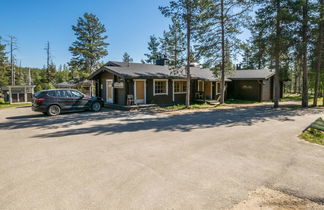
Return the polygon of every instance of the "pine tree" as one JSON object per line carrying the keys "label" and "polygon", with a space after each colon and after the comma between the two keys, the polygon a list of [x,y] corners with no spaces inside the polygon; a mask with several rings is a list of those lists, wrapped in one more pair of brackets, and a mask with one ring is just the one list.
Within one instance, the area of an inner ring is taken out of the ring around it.
{"label": "pine tree", "polygon": [[192,50],[191,46],[192,38],[194,34],[198,19],[199,15],[199,9],[198,11],[199,4],[199,0],[173,0],[175,1],[170,1],[168,6],[163,7],[159,7],[159,8],[164,16],[173,18],[175,17],[179,18],[181,28],[186,30],[185,34],[186,36],[186,71],[187,83],[186,88],[187,86],[186,93],[186,107],[189,107],[190,103],[190,77],[191,79],[190,70],[190,65],[192,61]]}
{"label": "pine tree", "polygon": [[[324,48],[324,0],[318,0],[318,3],[319,15],[317,19],[317,25],[318,23],[317,31],[318,35],[316,43],[317,43],[317,47],[315,48],[316,52],[316,65],[315,70],[316,68],[314,94],[313,106],[317,106],[318,98],[320,91],[320,86],[322,86],[323,102],[323,106],[324,104],[324,79],[321,80],[321,72],[323,76],[324,74],[323,74],[324,58],[323,59],[324,52],[323,54]],[[320,81],[322,81],[322,84],[320,84]]]}
{"label": "pine tree", "polygon": [[126,51],[123,55],[123,60],[122,58],[123,62],[129,63],[134,61],[133,60],[127,52]]}
{"label": "pine tree", "polygon": [[0,36],[0,86],[5,86],[9,85],[10,81],[10,72],[8,66],[8,59],[5,51],[6,49],[6,45],[4,44],[2,44],[2,39]]}
{"label": "pine tree", "polygon": [[78,68],[81,72],[81,76],[85,77],[95,70],[100,59],[108,54],[107,47],[109,44],[104,40],[108,37],[104,34],[106,31],[105,27],[94,14],[89,13],[85,13],[82,17],[79,18],[76,25],[71,27],[75,33],[77,40],[73,42],[71,47],[69,49],[73,56],[71,63]]}
{"label": "pine tree", "polygon": [[160,55],[159,48],[160,44],[158,39],[157,39],[155,35],[151,35],[150,38],[150,39],[148,43],[148,47],[149,53],[145,54],[143,54],[147,57],[146,62],[149,63],[154,63],[154,62],[158,57]]}
{"label": "pine tree", "polygon": [[201,14],[200,17],[200,23],[198,27],[198,32],[196,38],[199,43],[197,49],[200,56],[204,58],[206,65],[212,68],[218,66],[220,63],[221,81],[221,92],[220,103],[224,103],[225,93],[225,71],[227,56],[231,56],[234,50],[238,48],[240,43],[237,37],[240,32],[241,26],[244,26],[248,19],[247,13],[251,7],[250,1],[246,0],[204,0],[200,5]]}
{"label": "pine tree", "polygon": [[173,70],[179,69],[183,66],[185,61],[185,57],[184,53],[186,48],[185,34],[182,30],[180,22],[178,18],[177,17],[173,17],[172,19],[172,23],[169,27],[169,31],[163,33],[163,37],[161,40],[162,46],[163,46],[162,50],[164,55],[166,55],[169,60],[169,67]]}
{"label": "pine tree", "polygon": [[253,30],[258,34],[259,41],[266,43],[267,48],[265,52],[269,54],[268,67],[275,68],[274,87],[275,87],[274,96],[274,107],[279,107],[280,89],[280,82],[282,75],[281,71],[286,62],[283,62],[283,57],[288,54],[290,49],[292,45],[292,37],[294,32],[292,30],[292,10],[293,8],[289,0],[258,0],[259,8],[256,13],[256,17],[255,21],[252,26]]}

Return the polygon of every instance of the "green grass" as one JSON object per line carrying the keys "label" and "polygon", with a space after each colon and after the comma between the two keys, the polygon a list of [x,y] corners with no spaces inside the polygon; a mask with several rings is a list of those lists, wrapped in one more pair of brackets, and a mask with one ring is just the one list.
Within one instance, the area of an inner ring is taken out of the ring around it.
{"label": "green grass", "polygon": [[[194,104],[190,105],[188,109],[208,109],[217,107],[215,105],[203,104]],[[167,109],[165,110],[179,110],[186,109],[186,106],[181,104],[182,105],[163,106],[161,108]]]}
{"label": "green grass", "polygon": [[[285,94],[283,98],[279,101],[285,102],[290,101],[300,101],[301,103],[302,97],[300,94]],[[323,103],[323,97],[319,97],[318,100],[318,105],[322,105]],[[315,98],[311,95],[309,95],[309,104],[310,106],[313,102],[313,98]]]}
{"label": "green grass", "polygon": [[9,108],[16,107],[29,106],[32,104],[30,103],[16,104],[2,103],[0,103],[0,109]]}
{"label": "green grass", "polygon": [[231,99],[227,99],[229,100],[225,100],[225,104],[255,104],[260,103],[262,102],[254,101],[245,100]]}
{"label": "green grass", "polygon": [[310,129],[306,131],[299,135],[299,137],[305,140],[310,142],[315,143],[322,145],[324,145],[324,132],[316,129],[310,128]]}

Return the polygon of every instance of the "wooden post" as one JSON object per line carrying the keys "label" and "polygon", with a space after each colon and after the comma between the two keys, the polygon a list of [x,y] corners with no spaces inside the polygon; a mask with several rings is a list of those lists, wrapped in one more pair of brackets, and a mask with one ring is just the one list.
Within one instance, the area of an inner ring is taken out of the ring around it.
{"label": "wooden post", "polygon": [[24,97],[25,101],[24,99],[25,103],[27,103],[27,89],[25,85],[24,90]]}
{"label": "wooden post", "polygon": [[9,87],[9,101],[11,105],[12,103],[12,96],[11,87]]}

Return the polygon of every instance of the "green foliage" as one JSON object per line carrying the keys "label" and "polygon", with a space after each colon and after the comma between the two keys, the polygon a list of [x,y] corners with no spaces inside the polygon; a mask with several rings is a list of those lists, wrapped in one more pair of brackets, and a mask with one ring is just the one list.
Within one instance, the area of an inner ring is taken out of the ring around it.
{"label": "green foliage", "polygon": [[4,44],[2,44],[2,39],[0,36],[0,86],[6,86],[10,84],[10,71],[9,69],[7,56],[5,51],[6,49],[6,45]]}
{"label": "green foliage", "polygon": [[126,51],[123,55],[123,60],[122,58],[123,62],[127,62],[128,63],[133,62],[133,60],[127,52]]}
{"label": "green foliage", "polygon": [[154,63],[154,62],[158,57],[160,55],[159,50],[159,46],[160,44],[158,40],[155,36],[156,35],[152,35],[151,34],[150,39],[148,43],[148,47],[149,53],[145,54],[143,54],[147,57],[146,62],[149,63]]}
{"label": "green foliage", "polygon": [[105,40],[108,37],[104,34],[106,31],[105,27],[94,14],[89,13],[85,13],[82,17],[79,18],[76,25],[71,27],[75,33],[77,40],[73,42],[71,47],[69,49],[73,56],[71,60],[70,65],[75,70],[76,68],[80,71],[84,73],[90,74],[97,66],[100,59],[108,54],[107,48],[108,44]]}
{"label": "green foliage", "polygon": [[185,35],[181,27],[180,21],[178,17],[176,17],[176,16],[172,18],[172,23],[169,27],[169,31],[163,33],[163,38],[160,39],[161,45],[161,53],[169,59],[169,66],[173,69],[178,69],[184,65],[185,59],[185,55],[184,53],[186,48],[186,44]]}
{"label": "green foliage", "polygon": [[[204,0],[200,5],[200,10],[199,23],[197,27],[197,32],[195,38],[198,44],[196,46],[197,54],[204,60],[204,66],[213,68],[220,65],[222,58],[222,22],[224,26],[224,32],[225,56],[225,60],[227,60],[227,66],[232,66],[228,63],[230,59],[226,57],[231,57],[236,52],[240,45],[240,41],[237,36],[241,33],[242,26],[244,26],[248,23],[249,19],[248,13],[251,7],[251,2],[247,0]],[[221,14],[222,4],[224,12],[223,17]]]}

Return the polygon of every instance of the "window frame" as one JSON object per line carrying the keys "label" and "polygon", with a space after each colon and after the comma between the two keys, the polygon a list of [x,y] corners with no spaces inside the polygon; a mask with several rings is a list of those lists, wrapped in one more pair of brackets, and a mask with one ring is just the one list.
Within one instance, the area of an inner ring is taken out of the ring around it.
{"label": "window frame", "polygon": [[[162,95],[168,95],[168,79],[153,79],[153,96]],[[156,93],[155,90],[156,90],[155,87],[155,82],[165,82],[166,84],[166,92],[164,93]]]}
{"label": "window frame", "polygon": [[[187,86],[186,82],[188,82],[184,79],[174,79],[173,82],[173,93],[176,94],[186,94],[187,92]],[[176,82],[184,82],[186,86],[186,90],[183,92],[176,92],[175,85]]]}

